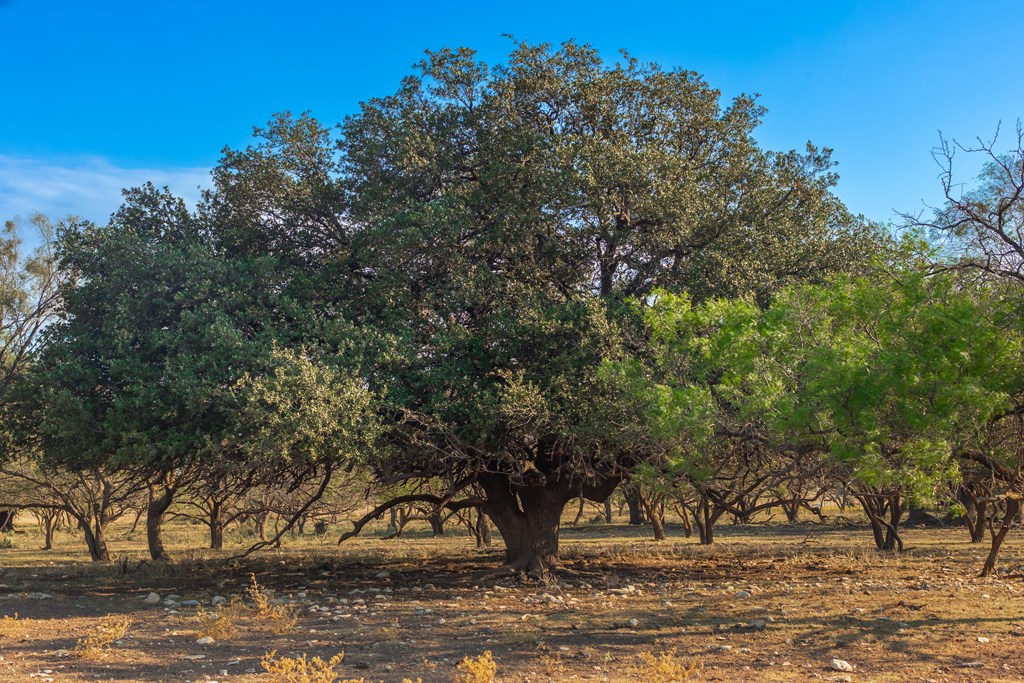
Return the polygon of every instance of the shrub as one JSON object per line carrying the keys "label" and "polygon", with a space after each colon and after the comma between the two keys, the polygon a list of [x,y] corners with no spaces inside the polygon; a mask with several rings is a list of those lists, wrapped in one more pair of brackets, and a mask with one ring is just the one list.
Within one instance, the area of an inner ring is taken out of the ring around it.
{"label": "shrub", "polygon": [[78,640],[73,651],[76,655],[85,659],[96,659],[106,654],[114,643],[123,638],[133,622],[130,617],[124,616],[108,615],[95,627],[87,634]]}
{"label": "shrub", "polygon": [[271,593],[264,587],[259,584],[254,574],[250,574],[250,583],[245,592],[252,603],[252,609],[254,613],[254,618],[266,625],[272,633],[281,634],[290,632],[294,627],[296,620],[295,610],[292,606],[275,604]]}
{"label": "shrub", "polygon": [[197,623],[196,633],[198,637],[210,637],[217,641],[227,641],[238,635],[237,619],[251,617],[251,610],[239,601],[235,600],[226,606],[217,606],[213,612],[207,612],[203,607],[199,607],[195,619]]}
{"label": "shrub", "polygon": [[678,683],[689,678],[691,674],[699,672],[703,667],[700,662],[694,661],[688,665],[677,657],[673,649],[656,656],[649,651],[641,652],[637,657],[638,662],[634,668],[634,676],[639,680],[643,680],[648,683]]}
{"label": "shrub", "polygon": [[334,671],[335,667],[343,661],[344,653],[339,653],[327,661],[319,657],[314,657],[310,659],[304,654],[297,658],[281,657],[276,657],[276,651],[271,651],[265,655],[261,661],[261,665],[271,677],[271,683],[365,683],[363,678],[339,680],[340,673]]}
{"label": "shrub", "polygon": [[486,651],[477,658],[465,657],[451,677],[455,683],[492,683],[495,679],[497,668],[490,651]]}

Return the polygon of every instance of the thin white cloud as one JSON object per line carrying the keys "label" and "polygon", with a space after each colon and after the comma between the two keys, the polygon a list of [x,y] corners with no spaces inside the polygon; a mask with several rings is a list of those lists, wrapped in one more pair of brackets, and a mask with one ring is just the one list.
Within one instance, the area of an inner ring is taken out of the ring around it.
{"label": "thin white cloud", "polygon": [[104,224],[122,202],[121,189],[140,185],[148,181],[159,187],[165,186],[194,206],[201,194],[201,189],[210,186],[209,168],[189,168],[167,169],[119,167],[100,157],[79,157],[44,159],[0,154],[0,221],[15,217],[26,217],[38,211],[55,219],[72,215]]}

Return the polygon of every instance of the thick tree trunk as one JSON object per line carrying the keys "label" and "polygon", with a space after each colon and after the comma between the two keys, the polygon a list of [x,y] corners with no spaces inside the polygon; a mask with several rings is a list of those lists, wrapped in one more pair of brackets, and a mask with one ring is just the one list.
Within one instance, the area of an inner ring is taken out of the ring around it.
{"label": "thick tree trunk", "polygon": [[666,539],[664,525],[664,509],[656,503],[643,498],[644,509],[650,521],[655,541],[661,541]]}
{"label": "thick tree trunk", "polygon": [[624,493],[629,512],[629,525],[642,525],[646,523],[643,507],[642,496],[638,488],[632,487],[628,487]]}
{"label": "thick tree trunk", "polygon": [[965,519],[972,543],[979,543],[985,538],[985,531],[988,515],[988,503],[984,500],[979,500],[978,494],[967,485],[961,485],[958,490],[957,497],[965,509]]}
{"label": "thick tree trunk", "polygon": [[984,538],[986,525],[988,518],[988,506],[986,502],[979,502],[974,505],[974,516],[968,515],[967,520],[967,524],[970,534],[971,543],[980,543]]}
{"label": "thick tree trunk", "polygon": [[433,512],[427,516],[427,520],[430,525],[433,537],[444,537],[446,533],[443,522],[439,513],[440,512]]}
{"label": "thick tree trunk", "polygon": [[796,499],[792,500],[780,500],[780,505],[786,517],[787,522],[792,524],[798,521],[800,507],[801,507],[799,500]]}
{"label": "thick tree trunk", "polygon": [[210,532],[210,549],[219,550],[223,548],[224,529],[223,514],[223,502],[219,500],[211,499],[208,517],[208,524]]}
{"label": "thick tree trunk", "polygon": [[868,493],[854,493],[860,503],[870,523],[874,540],[878,550],[902,552],[904,545],[898,531],[903,514],[903,501],[899,495],[884,495]]}
{"label": "thick tree trunk", "polygon": [[559,565],[558,549],[560,520],[564,507],[573,496],[569,482],[558,480],[539,486],[513,484],[507,475],[488,474],[480,476],[480,484],[487,496],[486,511],[501,535],[506,547],[505,562],[502,569],[512,572],[524,572],[533,577],[540,578],[549,570]]}
{"label": "thick tree trunk", "polygon": [[718,516],[710,499],[705,493],[700,494],[698,503],[694,511],[694,521],[698,531],[701,545],[710,545],[714,543],[714,529]]}
{"label": "thick tree trunk", "polygon": [[613,521],[612,507],[610,498],[604,501],[604,510],[605,522],[612,525]]}
{"label": "thick tree trunk", "polygon": [[157,495],[156,487],[150,485],[149,490],[149,502],[147,508],[146,525],[148,549],[152,560],[157,561],[169,561],[170,557],[164,546],[162,538],[162,527],[163,515],[169,508],[173,500],[173,490],[165,487],[161,494]]}
{"label": "thick tree trunk", "polygon": [[0,510],[0,533],[12,532],[14,529],[13,525],[16,512],[9,510]]}
{"label": "thick tree trunk", "polygon": [[78,519],[79,527],[83,532],[90,555],[91,559],[95,562],[110,562],[110,555],[106,544],[104,524],[99,520],[94,520],[94,524],[90,524],[88,520],[82,519]]}

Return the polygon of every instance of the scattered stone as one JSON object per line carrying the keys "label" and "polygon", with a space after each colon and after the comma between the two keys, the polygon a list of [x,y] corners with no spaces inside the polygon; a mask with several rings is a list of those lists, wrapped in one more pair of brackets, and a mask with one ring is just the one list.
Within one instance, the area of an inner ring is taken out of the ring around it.
{"label": "scattered stone", "polygon": [[837,683],[852,683],[852,677],[847,675],[838,675],[836,676],[832,676],[827,680]]}
{"label": "scattered stone", "polygon": [[144,603],[149,604],[158,604],[161,602],[161,598],[159,594],[155,592],[150,592],[144,600]]}
{"label": "scattered stone", "polygon": [[977,637],[977,642],[984,644],[991,643],[990,638],[981,636]]}
{"label": "scattered stone", "polygon": [[970,661],[968,662],[964,662],[957,665],[961,668],[981,668],[985,665],[980,661]]}
{"label": "scattered stone", "polygon": [[735,593],[734,597],[742,599],[750,598],[752,594],[746,590],[742,590]]}
{"label": "scattered stone", "polygon": [[846,672],[854,672],[854,667],[846,661],[837,658],[831,659],[830,667],[832,670]]}
{"label": "scattered stone", "polygon": [[28,594],[28,599],[39,600],[44,600],[53,599],[53,595],[48,593],[38,592],[34,592]]}
{"label": "scattered stone", "polygon": [[390,578],[391,575],[390,572],[385,570],[386,571],[381,571],[376,574],[375,578],[381,579],[385,579]]}
{"label": "scattered stone", "polygon": [[211,605],[215,607],[228,602],[226,598],[218,595],[213,597],[211,601]]}
{"label": "scattered stone", "polygon": [[215,643],[215,639],[209,636],[203,636],[205,637],[198,638],[195,642],[200,645],[207,645]]}
{"label": "scattered stone", "polygon": [[754,620],[748,623],[746,627],[748,630],[759,631],[765,630],[766,626],[766,621],[758,619],[759,620]]}
{"label": "scattered stone", "polygon": [[181,601],[177,606],[184,607],[198,607],[201,603],[197,600],[191,599],[189,600]]}
{"label": "scattered stone", "polygon": [[634,618],[632,618],[627,622],[628,626],[632,628],[636,628],[639,624],[638,620]]}

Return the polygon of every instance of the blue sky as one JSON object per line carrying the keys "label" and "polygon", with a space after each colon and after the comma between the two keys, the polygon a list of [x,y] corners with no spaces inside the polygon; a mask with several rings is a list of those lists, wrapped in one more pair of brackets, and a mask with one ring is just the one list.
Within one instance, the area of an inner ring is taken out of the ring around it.
{"label": "blue sky", "polygon": [[[1024,116],[1023,15],[1020,1],[932,2],[667,2],[663,3],[543,2],[266,2],[90,2],[58,0],[0,0],[0,217],[41,211],[56,217],[71,213],[102,222],[119,203],[118,188],[151,179],[193,199],[223,147],[246,145],[253,125],[264,123],[273,112],[310,110],[324,122],[337,123],[364,99],[392,92],[426,49],[463,45],[473,47],[488,61],[500,61],[511,48],[504,32],[531,42],[589,41],[611,59],[623,47],[641,59],[698,71],[727,96],[757,92],[769,112],[757,137],[767,148],[801,148],[806,140],[834,148],[840,176],[839,194],[854,211],[881,221],[941,200],[931,153],[939,134],[969,142],[977,136],[990,137],[1001,119],[1007,145],[1017,118]],[[965,158],[960,179],[970,182],[978,166]]]}

